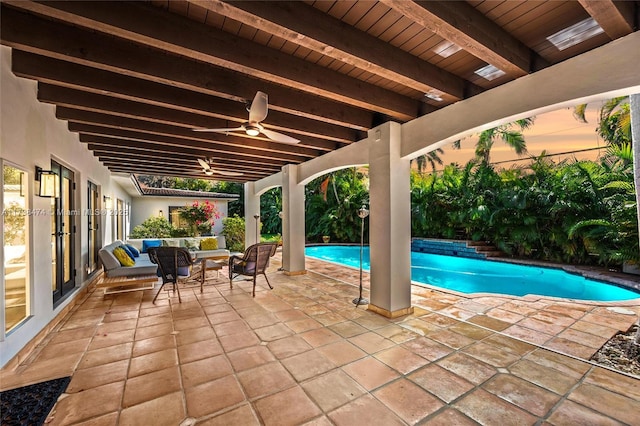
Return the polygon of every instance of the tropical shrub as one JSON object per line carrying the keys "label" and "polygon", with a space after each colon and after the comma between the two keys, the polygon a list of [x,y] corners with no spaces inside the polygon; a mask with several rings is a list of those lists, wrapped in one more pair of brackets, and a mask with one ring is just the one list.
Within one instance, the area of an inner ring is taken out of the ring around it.
{"label": "tropical shrub", "polygon": [[244,246],[245,236],[245,219],[237,215],[234,215],[223,219],[223,228],[221,233],[225,237],[227,249],[233,251],[243,252],[245,248]]}
{"label": "tropical shrub", "polygon": [[166,218],[155,216],[150,217],[141,224],[133,228],[129,237],[134,239],[143,238],[168,238],[174,236],[175,229]]}

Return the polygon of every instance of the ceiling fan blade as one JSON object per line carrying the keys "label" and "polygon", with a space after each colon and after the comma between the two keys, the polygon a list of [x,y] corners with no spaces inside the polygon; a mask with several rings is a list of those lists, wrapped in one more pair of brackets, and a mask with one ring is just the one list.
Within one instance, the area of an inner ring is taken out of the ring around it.
{"label": "ceiling fan blade", "polygon": [[233,172],[225,171],[221,170],[211,169],[213,172],[214,173],[226,176],[242,176],[243,174],[244,173],[238,172]]}
{"label": "ceiling fan blade", "polygon": [[261,131],[264,135],[273,140],[279,142],[286,143],[295,144],[300,142],[301,141],[290,136],[266,129],[262,128]]}
{"label": "ceiling fan blade", "polygon": [[268,97],[266,93],[258,91],[255,96],[252,102],[249,112],[249,123],[258,123],[263,121],[267,117],[268,109]]}
{"label": "ceiling fan blade", "polygon": [[234,131],[245,131],[244,127],[240,126],[242,127],[234,128],[220,128],[204,129],[196,128],[192,129],[193,131],[200,132],[213,132],[224,133]]}
{"label": "ceiling fan blade", "polygon": [[204,170],[206,170],[210,169],[210,168],[209,164],[205,161],[201,159],[198,158],[197,160],[201,166],[202,166]]}

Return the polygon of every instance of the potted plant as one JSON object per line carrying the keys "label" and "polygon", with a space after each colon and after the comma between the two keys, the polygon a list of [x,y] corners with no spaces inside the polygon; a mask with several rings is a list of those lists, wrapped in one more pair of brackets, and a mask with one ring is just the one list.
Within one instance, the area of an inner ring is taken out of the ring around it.
{"label": "potted plant", "polygon": [[200,202],[195,200],[192,204],[181,208],[179,213],[181,218],[185,220],[189,225],[192,236],[199,236],[203,233],[210,233],[215,219],[220,219],[220,214],[216,207],[208,201]]}

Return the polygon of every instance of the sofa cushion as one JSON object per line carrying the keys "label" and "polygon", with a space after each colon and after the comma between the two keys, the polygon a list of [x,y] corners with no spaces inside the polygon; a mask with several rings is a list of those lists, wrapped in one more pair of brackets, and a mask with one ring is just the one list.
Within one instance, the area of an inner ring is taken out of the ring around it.
{"label": "sofa cushion", "polygon": [[115,248],[113,251],[114,256],[117,258],[121,266],[130,267],[134,265],[135,261],[129,255],[126,251],[123,246],[122,246]]}
{"label": "sofa cushion", "polygon": [[160,247],[162,244],[162,240],[158,239],[144,239],[142,243],[142,248],[141,252],[143,253],[147,253],[148,249],[148,248],[155,247]]}
{"label": "sofa cushion", "polygon": [[131,249],[125,244],[118,246],[123,249],[130,258],[135,261],[135,257],[136,257]]}
{"label": "sofa cushion", "polygon": [[185,245],[182,246],[190,250],[199,250],[200,244],[197,238],[185,238],[180,241]]}
{"label": "sofa cushion", "polygon": [[140,256],[140,253],[138,249],[132,245],[130,244],[124,244],[125,248],[128,249],[128,252],[134,259]]}
{"label": "sofa cushion", "polygon": [[113,253],[111,247],[107,246],[99,250],[99,256],[102,263],[106,271],[116,268],[120,267],[121,265],[120,263]]}
{"label": "sofa cushion", "polygon": [[180,247],[180,239],[171,238],[169,239],[163,239],[162,242],[162,246],[175,247]]}
{"label": "sofa cushion", "polygon": [[214,238],[206,238],[200,242],[200,250],[217,250],[218,248],[218,243],[216,239]]}

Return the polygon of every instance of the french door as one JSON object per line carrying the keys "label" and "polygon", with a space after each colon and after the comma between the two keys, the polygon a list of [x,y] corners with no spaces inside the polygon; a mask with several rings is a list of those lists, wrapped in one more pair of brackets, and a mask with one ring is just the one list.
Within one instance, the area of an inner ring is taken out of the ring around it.
{"label": "french door", "polygon": [[100,225],[100,213],[99,194],[97,185],[90,181],[88,181],[87,213],[88,229],[88,254],[87,273],[90,274],[97,270],[98,266],[98,254],[100,247],[99,229]]}
{"label": "french door", "polygon": [[74,261],[74,245],[76,228],[75,224],[74,193],[75,188],[74,175],[72,171],[52,160],[51,169],[59,178],[59,198],[51,198],[51,227],[52,231],[51,238],[52,260],[52,288],[54,305],[75,288],[76,271]]}

